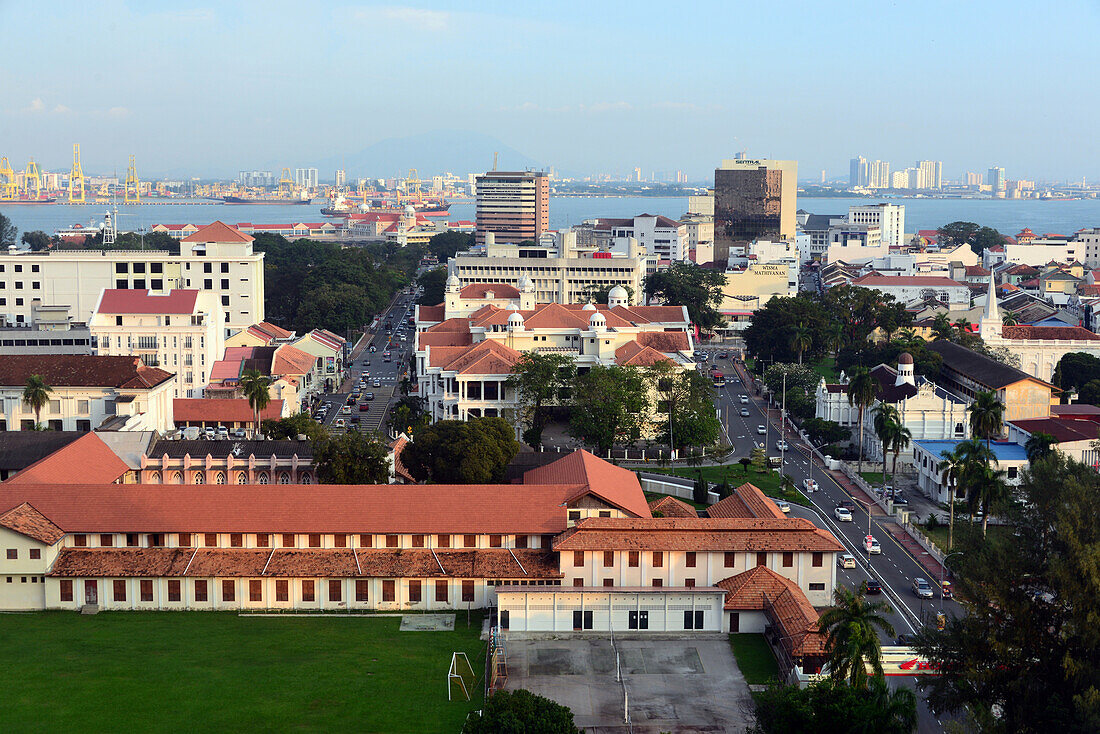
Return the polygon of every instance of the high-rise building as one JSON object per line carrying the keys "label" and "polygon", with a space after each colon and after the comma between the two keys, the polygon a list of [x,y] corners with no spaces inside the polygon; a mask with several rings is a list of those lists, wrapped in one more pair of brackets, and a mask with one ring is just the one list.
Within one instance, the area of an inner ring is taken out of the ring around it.
{"label": "high-rise building", "polygon": [[757,239],[781,239],[794,241],[796,231],[797,161],[758,159],[722,160],[721,166],[715,170],[714,211],[715,261],[726,261],[733,243],[747,243]]}
{"label": "high-rise building", "polygon": [[869,163],[869,182],[867,185],[871,188],[889,188],[890,184],[890,163],[885,161],[876,160]]}
{"label": "high-rise building", "polygon": [[640,182],[642,179],[642,172],[640,167],[634,167],[634,181]]}
{"label": "high-rise building", "polygon": [[994,192],[1004,191],[1006,186],[1005,171],[1005,167],[992,167],[988,169],[986,180],[986,184],[990,186]]}
{"label": "high-rise building", "polygon": [[908,169],[891,172],[891,188],[896,189],[910,189]]}
{"label": "high-rise building", "polygon": [[867,161],[864,157],[860,156],[850,160],[850,187],[860,187],[867,186],[869,182],[869,170]]}
{"label": "high-rise building", "polygon": [[297,168],[295,171],[295,177],[294,179],[296,187],[310,189],[317,188],[318,184],[318,168]]}
{"label": "high-rise building", "polygon": [[917,161],[915,165],[921,172],[921,188],[938,190],[942,188],[942,162],[938,161]]}
{"label": "high-rise building", "polygon": [[549,207],[549,178],[545,172],[511,172],[491,171],[476,177],[476,242],[484,245],[486,233],[493,232],[498,243],[517,243],[529,240],[537,240],[541,234],[549,229],[548,213]]}
{"label": "high-rise building", "polygon": [[265,171],[255,170],[253,171],[239,171],[238,182],[243,186],[253,187],[262,186],[275,186],[275,178],[271,171]]}
{"label": "high-rise building", "polygon": [[879,228],[881,241],[891,247],[902,247],[905,222],[905,209],[904,205],[881,203],[873,205],[858,205],[849,207],[848,224],[875,226]]}
{"label": "high-rise building", "polygon": [[980,186],[982,183],[982,175],[978,172],[967,172],[966,177],[966,186]]}
{"label": "high-rise building", "polygon": [[335,186],[338,188],[344,187],[346,184],[346,173],[345,169],[337,169],[335,172]]}

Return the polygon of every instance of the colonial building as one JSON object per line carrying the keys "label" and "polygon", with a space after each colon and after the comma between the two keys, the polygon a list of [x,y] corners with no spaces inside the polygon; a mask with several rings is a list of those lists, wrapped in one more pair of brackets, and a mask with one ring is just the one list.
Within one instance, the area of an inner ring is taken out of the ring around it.
{"label": "colonial building", "polygon": [[943,357],[939,378],[940,383],[954,394],[970,403],[981,392],[993,392],[1005,406],[1004,420],[1008,421],[1026,418],[1043,417],[1049,414],[1051,405],[1058,403],[1054,393],[1058,391],[1057,387],[1032,375],[947,340],[940,340],[929,343],[928,348]]}
{"label": "colonial building", "polygon": [[288,484],[302,485],[315,483],[312,446],[308,440],[249,441],[241,440],[157,440],[141,459],[140,482],[144,484],[232,484],[245,485]]}

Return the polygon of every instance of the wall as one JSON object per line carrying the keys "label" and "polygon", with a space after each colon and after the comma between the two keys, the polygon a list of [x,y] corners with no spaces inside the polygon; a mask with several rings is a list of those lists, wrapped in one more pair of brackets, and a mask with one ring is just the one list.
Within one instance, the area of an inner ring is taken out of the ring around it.
{"label": "wall", "polygon": [[[6,611],[44,609],[46,592],[45,575],[46,571],[56,555],[57,549],[0,526],[0,610]],[[41,557],[33,560],[29,555],[32,549],[38,551]],[[7,555],[9,550],[14,550],[18,556],[14,559],[8,559]]]}
{"label": "wall", "polygon": [[[681,590],[664,592],[598,591],[575,591],[564,589],[553,592],[535,592],[514,588],[498,589],[498,603],[501,611],[509,611],[509,632],[555,632],[570,633],[574,632],[573,611],[592,611],[592,632],[606,632],[613,628],[617,634],[721,632],[726,622],[723,618],[722,607],[725,592],[700,590],[692,593]],[[684,630],[684,611],[703,611],[704,628],[700,630]],[[644,611],[648,613],[649,630],[631,629],[630,611]]]}

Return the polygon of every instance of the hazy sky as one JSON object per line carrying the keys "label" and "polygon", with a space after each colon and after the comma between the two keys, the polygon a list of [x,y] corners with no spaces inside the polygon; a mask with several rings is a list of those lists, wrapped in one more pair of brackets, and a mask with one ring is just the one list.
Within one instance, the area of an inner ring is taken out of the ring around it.
{"label": "hazy sky", "polygon": [[847,175],[848,159],[859,154],[906,167],[919,158],[941,159],[946,177],[1003,164],[1009,177],[1100,179],[1099,5],[1096,0],[864,2],[606,2],[592,1],[364,4],[296,2],[72,2],[0,0],[0,25],[6,46],[0,58],[0,152],[20,168],[32,154],[48,169],[68,168],[72,142],[81,142],[86,172],[125,171],[127,154],[135,153],[144,172],[186,171],[197,175],[276,165],[300,165],[362,149],[378,140],[441,129],[473,130],[493,136],[540,162],[575,171],[684,170],[699,178],[742,148],[753,156],[798,159],[801,177]]}

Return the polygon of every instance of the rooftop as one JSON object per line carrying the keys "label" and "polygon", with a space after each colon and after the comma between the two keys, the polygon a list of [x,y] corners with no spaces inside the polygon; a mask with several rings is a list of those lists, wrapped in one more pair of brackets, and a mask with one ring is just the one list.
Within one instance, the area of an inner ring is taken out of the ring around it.
{"label": "rooftop", "polygon": [[125,289],[106,289],[102,292],[96,312],[100,314],[147,314],[168,315],[185,314],[194,314],[199,290],[171,290],[166,294],[158,295],[149,290]]}
{"label": "rooftop", "polygon": [[[1014,442],[1000,441],[994,441],[990,443],[990,447],[998,461],[1027,461],[1027,455],[1024,447]],[[912,442],[935,457],[940,457],[943,452],[952,452],[963,441],[949,440],[917,440]]]}
{"label": "rooftop", "polygon": [[172,374],[161,369],[144,366],[139,357],[59,354],[37,354],[33,355],[0,355],[0,385],[24,387],[30,375],[39,375],[49,387],[99,387],[137,389],[154,387],[172,378]]}

